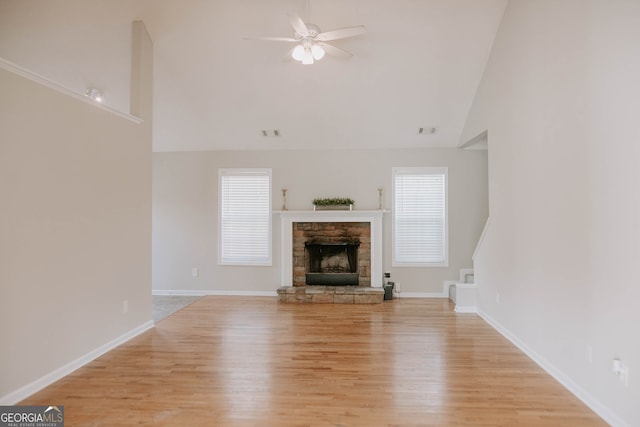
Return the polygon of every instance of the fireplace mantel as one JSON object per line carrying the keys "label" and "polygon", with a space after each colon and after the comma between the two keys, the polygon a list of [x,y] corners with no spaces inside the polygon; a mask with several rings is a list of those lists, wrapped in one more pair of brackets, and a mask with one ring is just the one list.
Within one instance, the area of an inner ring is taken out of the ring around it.
{"label": "fireplace mantel", "polygon": [[293,280],[292,249],[293,233],[293,223],[302,222],[369,222],[371,229],[371,287],[382,287],[383,280],[382,263],[382,223],[383,215],[390,211],[382,210],[359,210],[293,211],[275,211],[274,213],[281,216],[281,276],[282,286],[292,286]]}

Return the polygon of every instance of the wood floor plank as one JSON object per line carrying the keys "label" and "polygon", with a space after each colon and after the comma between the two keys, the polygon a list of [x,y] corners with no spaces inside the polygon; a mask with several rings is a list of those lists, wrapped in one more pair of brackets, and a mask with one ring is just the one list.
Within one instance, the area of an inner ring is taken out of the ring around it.
{"label": "wood floor plank", "polygon": [[455,314],[448,300],[426,299],[397,299],[374,305],[310,304],[278,304],[274,298],[208,296],[158,323],[156,327],[108,353],[20,403],[32,405],[63,405],[68,426],[127,426],[136,425],[187,426],[455,426],[596,427],[608,425],[521,352],[477,316]]}

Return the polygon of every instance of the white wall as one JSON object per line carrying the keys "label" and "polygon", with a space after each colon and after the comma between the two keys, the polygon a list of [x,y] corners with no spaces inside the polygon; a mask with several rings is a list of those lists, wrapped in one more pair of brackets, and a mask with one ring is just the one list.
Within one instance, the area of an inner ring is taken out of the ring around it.
{"label": "white wall", "polygon": [[129,112],[131,58],[130,54],[131,38],[131,23],[135,18],[140,19],[141,2],[133,0],[0,0],[0,57],[21,65],[83,95],[89,86],[97,87],[103,92],[105,104],[123,112]]}
{"label": "white wall", "polygon": [[[400,283],[402,292],[442,293],[443,281],[458,279],[458,269],[471,266],[471,257],[487,216],[487,171],[486,152],[451,149],[419,149],[415,150],[366,150],[266,151],[153,153],[153,291],[168,290],[253,291],[274,292],[281,285],[280,272],[279,216],[273,216],[273,267],[238,267],[217,265],[218,243],[218,168],[264,167],[273,169],[272,200],[274,211],[281,208],[281,188],[287,188],[288,209],[293,210],[311,210],[314,197],[344,196],[354,198],[357,209],[378,209],[378,187],[385,189],[385,208],[391,208],[391,168],[395,166],[449,166],[450,267],[446,268],[391,268],[391,215],[385,215],[384,270],[392,273],[392,280]],[[192,278],[192,267],[199,267],[200,277]]]}
{"label": "white wall", "polygon": [[[0,344],[0,401],[10,404],[15,392],[151,320],[151,150],[150,125],[135,123],[0,68],[0,208]],[[128,300],[129,312],[123,313],[123,300]]]}
{"label": "white wall", "polygon": [[[640,3],[636,1],[535,0],[510,0],[465,130],[462,141],[489,130],[489,176],[491,224],[475,264],[480,306],[484,316],[513,338],[613,425],[640,426],[640,376],[640,341],[638,337],[640,289],[635,278],[640,245],[640,153],[638,147],[640,140],[640,48]],[[618,357],[631,368],[628,388],[611,371],[612,358]],[[592,363],[587,358],[588,348],[592,348]]]}
{"label": "white wall", "polygon": [[0,404],[13,404],[85,363],[120,342],[151,326],[151,219],[152,43],[142,23],[137,21],[128,31],[135,42],[127,51],[132,60],[130,72],[131,100],[140,119],[100,106],[50,81],[46,81],[24,69],[2,60],[0,70],[0,201],[0,282],[2,293],[0,300]]}

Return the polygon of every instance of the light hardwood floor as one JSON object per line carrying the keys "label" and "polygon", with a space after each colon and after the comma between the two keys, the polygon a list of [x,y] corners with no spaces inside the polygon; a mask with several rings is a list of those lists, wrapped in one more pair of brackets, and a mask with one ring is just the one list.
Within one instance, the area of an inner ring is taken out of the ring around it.
{"label": "light hardwood floor", "polygon": [[119,426],[142,425],[185,426],[569,426],[587,427],[608,425],[476,315],[455,314],[448,300],[398,299],[374,305],[316,304],[312,305],[278,304],[274,298],[209,296],[158,323],[156,327],[103,356],[33,396],[20,404],[64,405],[67,426]]}

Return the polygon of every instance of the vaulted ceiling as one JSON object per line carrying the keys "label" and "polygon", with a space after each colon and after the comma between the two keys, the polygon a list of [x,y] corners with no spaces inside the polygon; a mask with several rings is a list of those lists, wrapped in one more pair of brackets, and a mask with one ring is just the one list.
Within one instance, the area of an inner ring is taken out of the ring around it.
{"label": "vaulted ceiling", "polygon": [[[254,149],[454,147],[460,144],[460,135],[484,69],[507,0],[59,0],[0,0],[0,55],[82,93],[89,84],[103,87],[107,104],[122,110],[128,109],[128,49],[131,20],[143,19],[154,43],[154,147],[155,151]],[[354,54],[349,60],[328,56],[310,66],[287,59],[292,44],[243,39],[255,36],[293,36],[288,15],[296,14],[326,31],[360,24],[368,28],[365,34],[331,43]],[[261,130],[279,129],[279,137],[263,137]],[[435,134],[417,134],[420,128],[437,127]]]}

